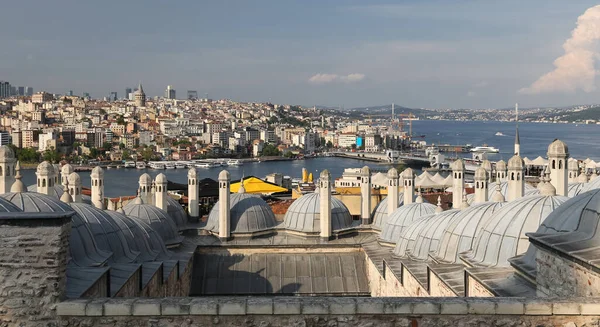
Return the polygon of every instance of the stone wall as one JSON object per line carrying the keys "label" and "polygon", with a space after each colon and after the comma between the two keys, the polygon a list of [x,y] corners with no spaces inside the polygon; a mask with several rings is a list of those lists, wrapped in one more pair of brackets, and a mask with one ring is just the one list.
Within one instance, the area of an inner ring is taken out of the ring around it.
{"label": "stone wall", "polygon": [[[191,284],[193,265],[193,260],[194,256],[191,256],[186,265],[183,267],[184,271],[179,280],[179,296],[189,296],[191,288]],[[181,266],[181,261],[180,264]]]}
{"label": "stone wall", "polygon": [[9,218],[0,217],[0,326],[41,323],[55,318],[55,305],[65,298],[68,242],[71,229],[70,217],[72,213],[53,214],[43,215],[39,214],[11,213]]}
{"label": "stone wall", "polygon": [[159,269],[157,269],[151,279],[143,289],[140,296],[147,297],[159,297],[163,295],[161,287],[163,280],[162,274],[163,270],[162,264]]}
{"label": "stone wall", "polygon": [[428,269],[429,287],[429,295],[436,297],[453,297],[457,296],[452,289],[445,284],[431,269]]}
{"label": "stone wall", "polygon": [[539,300],[520,298],[333,298],[307,297],[205,297],[200,298],[142,299],[76,300],[60,303],[57,308],[57,324],[63,326],[112,326],[234,326],[376,326],[381,327],[404,326],[596,326],[600,323],[600,304],[596,300],[580,298],[565,303],[555,299]]}
{"label": "stone wall", "polygon": [[487,287],[482,284],[477,280],[471,276],[469,274],[467,277],[467,288],[466,286],[467,293],[464,295],[471,297],[494,297],[494,294],[490,292],[487,288]]}
{"label": "stone wall", "polygon": [[108,285],[109,281],[109,271],[108,271],[103,275],[88,289],[84,293],[81,297],[84,298],[88,298],[109,297],[109,287]]}
{"label": "stone wall", "polygon": [[385,271],[385,277],[381,274],[373,262],[367,257],[365,261],[371,296],[376,297],[406,296],[408,296],[408,294],[404,288],[400,280],[387,265],[384,267]]}
{"label": "stone wall", "polygon": [[600,275],[592,270],[572,261],[550,252],[544,248],[538,247],[536,258],[537,272],[536,279],[538,296],[558,296],[563,297],[586,296],[595,297],[600,296]]}
{"label": "stone wall", "polygon": [[136,297],[140,295],[141,291],[141,276],[142,270],[141,272],[141,267],[133,274],[129,278],[121,288],[115,295],[115,297]]}

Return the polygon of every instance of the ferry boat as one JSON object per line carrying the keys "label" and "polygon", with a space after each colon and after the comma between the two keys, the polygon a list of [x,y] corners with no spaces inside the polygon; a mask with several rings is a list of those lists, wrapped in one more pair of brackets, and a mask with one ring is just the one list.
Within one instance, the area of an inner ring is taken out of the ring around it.
{"label": "ferry boat", "polygon": [[195,164],[196,167],[201,168],[212,168],[219,167],[221,166],[217,163],[213,162],[199,162]]}
{"label": "ferry boat", "polygon": [[175,168],[179,169],[183,169],[187,168],[188,164],[185,162],[176,162],[175,164]]}
{"label": "ferry boat", "polygon": [[164,163],[165,169],[174,169],[176,168],[175,163],[171,162],[166,162]]}
{"label": "ferry boat", "polygon": [[478,152],[495,153],[499,153],[500,150],[494,147],[486,146],[479,146],[471,149],[471,152]]}
{"label": "ferry boat", "polygon": [[241,163],[240,161],[236,159],[237,160],[231,159],[233,160],[228,160],[227,163],[228,166],[238,166],[242,165],[242,161]]}
{"label": "ferry boat", "polygon": [[145,169],[146,167],[146,166],[145,162],[141,161],[137,161],[135,164],[136,169]]}
{"label": "ferry boat", "polygon": [[494,135],[497,136],[503,136],[505,135],[501,132],[498,132]]}
{"label": "ferry boat", "polygon": [[124,168],[134,168],[136,167],[136,163],[133,161],[125,161],[124,166]]}
{"label": "ferry boat", "polygon": [[150,168],[153,169],[158,169],[160,170],[165,169],[165,164],[161,162],[150,162],[149,165]]}

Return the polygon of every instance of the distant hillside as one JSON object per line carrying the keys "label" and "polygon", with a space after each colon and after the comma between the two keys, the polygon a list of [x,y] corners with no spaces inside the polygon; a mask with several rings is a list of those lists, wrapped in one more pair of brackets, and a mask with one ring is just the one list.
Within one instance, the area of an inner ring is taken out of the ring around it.
{"label": "distant hillside", "polygon": [[594,107],[580,111],[574,112],[569,112],[565,114],[560,116],[561,121],[562,120],[572,121],[595,120],[600,120],[600,107]]}
{"label": "distant hillside", "polygon": [[[374,118],[381,116],[387,116],[391,117],[392,109],[391,103],[388,105],[375,106],[367,107],[363,107],[353,108],[344,110],[352,115],[362,114],[363,115],[369,115]],[[412,113],[415,117],[424,118],[430,115],[431,111],[426,110],[422,109],[409,108],[400,106],[395,106],[394,110],[395,114],[407,114]]]}

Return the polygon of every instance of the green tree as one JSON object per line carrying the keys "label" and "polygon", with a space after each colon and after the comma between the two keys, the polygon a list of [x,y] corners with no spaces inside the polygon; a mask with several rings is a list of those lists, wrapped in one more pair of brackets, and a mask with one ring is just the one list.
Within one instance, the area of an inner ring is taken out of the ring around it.
{"label": "green tree", "polygon": [[280,152],[278,148],[271,144],[266,144],[263,148],[262,152],[261,153],[262,156],[279,156],[280,154]]}
{"label": "green tree", "polygon": [[125,125],[126,123],[123,116],[121,114],[117,119],[117,124],[121,125]]}
{"label": "green tree", "polygon": [[29,163],[34,163],[39,162],[39,155],[35,149],[33,148],[23,148],[17,150],[16,155],[19,161]]}
{"label": "green tree", "polygon": [[148,148],[143,149],[141,153],[141,154],[145,161],[148,161],[152,159],[154,155],[154,150],[153,152],[152,148],[146,147]]}
{"label": "green tree", "polygon": [[106,150],[111,150],[112,146],[112,143],[110,142],[104,142],[102,146],[103,149]]}
{"label": "green tree", "polygon": [[119,149],[121,149],[121,150],[125,148],[126,147],[124,143],[120,143],[119,145]]}
{"label": "green tree", "polygon": [[97,158],[98,156],[98,149],[96,148],[90,148],[90,152],[89,154],[90,158]]}
{"label": "green tree", "polygon": [[352,144],[351,147],[354,151],[357,147],[357,145],[356,144]]}
{"label": "green tree", "polygon": [[57,163],[60,161],[61,157],[59,153],[54,147],[50,147],[50,148],[44,151],[43,156],[43,160],[48,161],[53,163]]}
{"label": "green tree", "polygon": [[125,160],[130,158],[131,156],[131,154],[129,150],[125,149],[123,149],[122,152],[122,158]]}
{"label": "green tree", "polygon": [[327,141],[326,146],[326,147],[330,149],[333,148],[333,143],[331,141]]}

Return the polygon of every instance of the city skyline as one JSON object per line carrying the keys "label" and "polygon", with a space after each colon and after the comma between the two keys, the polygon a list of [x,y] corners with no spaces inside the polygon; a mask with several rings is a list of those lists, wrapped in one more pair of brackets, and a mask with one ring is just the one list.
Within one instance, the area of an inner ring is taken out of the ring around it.
{"label": "city skyline", "polygon": [[[174,7],[152,1],[124,4],[110,1],[104,5],[62,2],[37,4],[38,10],[28,12],[29,20],[8,17],[0,25],[16,32],[0,36],[0,41],[11,46],[2,48],[1,78],[15,85],[32,85],[34,89],[64,94],[71,90],[77,95],[87,92],[99,98],[135,85],[141,80],[148,97],[163,95],[167,84],[180,91],[180,99],[188,89],[213,98],[230,98],[235,100],[313,105],[356,107],[395,102],[401,106],[436,108],[499,108],[518,101],[524,107],[567,105],[598,102],[595,83],[599,33],[593,27],[600,19],[599,8],[591,1],[581,1],[576,4],[557,1],[544,1],[488,3],[461,1],[448,4],[440,1],[370,2],[305,2],[209,3],[181,2]],[[24,12],[30,5],[26,1],[7,4],[9,11]],[[69,19],[47,24],[48,17],[56,17],[67,12]]]}

